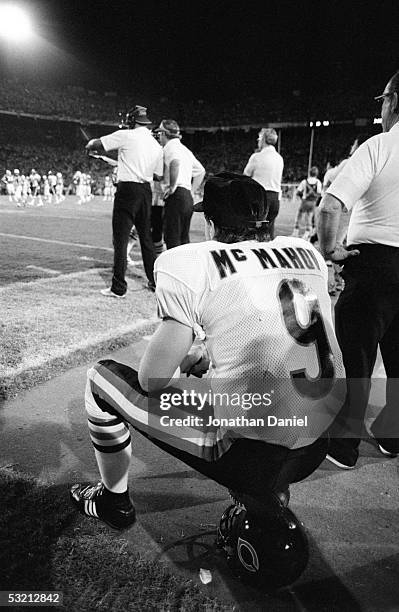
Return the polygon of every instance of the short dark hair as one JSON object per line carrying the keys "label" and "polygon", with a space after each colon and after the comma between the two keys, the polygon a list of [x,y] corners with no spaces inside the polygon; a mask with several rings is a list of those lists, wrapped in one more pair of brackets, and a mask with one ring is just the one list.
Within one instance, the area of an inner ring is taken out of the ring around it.
{"label": "short dark hair", "polygon": [[[243,227],[239,228],[229,228],[217,227],[215,224],[215,229],[214,240],[228,244],[250,240],[254,240],[258,242],[266,242],[270,240],[270,231],[268,227],[260,229]],[[206,219],[209,220],[205,215]]]}

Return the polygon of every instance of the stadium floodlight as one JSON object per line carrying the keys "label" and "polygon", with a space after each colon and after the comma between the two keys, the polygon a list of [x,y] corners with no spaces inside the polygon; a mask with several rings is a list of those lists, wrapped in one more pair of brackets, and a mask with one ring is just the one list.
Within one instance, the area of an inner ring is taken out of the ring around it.
{"label": "stadium floodlight", "polygon": [[327,119],[326,121],[323,121],[323,126],[327,127],[327,125],[328,127],[330,123]]}
{"label": "stadium floodlight", "polygon": [[381,124],[382,122],[382,118],[380,117],[378,118],[374,118],[373,124]]}
{"label": "stadium floodlight", "polygon": [[313,127],[313,121],[310,121],[309,126],[312,127]]}
{"label": "stadium floodlight", "polygon": [[33,34],[32,26],[30,18],[27,12],[23,9],[14,4],[6,4],[4,5],[0,5],[0,36],[10,41],[17,42],[24,42],[30,39]]}
{"label": "stadium floodlight", "polygon": [[316,127],[320,127],[321,126],[321,122],[320,121],[316,121],[316,125],[315,123]]}

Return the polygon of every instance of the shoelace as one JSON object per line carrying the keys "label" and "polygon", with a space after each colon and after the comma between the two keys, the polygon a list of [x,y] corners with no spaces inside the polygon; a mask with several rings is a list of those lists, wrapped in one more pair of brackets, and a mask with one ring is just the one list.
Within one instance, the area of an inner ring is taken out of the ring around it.
{"label": "shoelace", "polygon": [[104,491],[104,486],[102,482],[99,482],[96,486],[89,485],[81,491],[81,494],[83,498],[87,500],[91,500],[102,495]]}

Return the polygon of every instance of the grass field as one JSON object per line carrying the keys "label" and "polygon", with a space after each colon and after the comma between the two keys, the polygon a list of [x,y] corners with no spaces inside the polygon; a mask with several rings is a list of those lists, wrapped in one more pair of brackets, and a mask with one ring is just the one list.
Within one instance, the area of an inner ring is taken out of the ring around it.
{"label": "grass field", "polygon": [[185,611],[221,612],[233,609],[214,598],[209,597],[196,585],[182,577],[175,577],[163,564],[138,556],[121,533],[109,530],[106,526],[88,521],[76,522],[76,513],[68,503],[66,487],[46,484],[6,468],[0,468],[0,489],[2,500],[2,512],[0,516],[0,532],[3,540],[0,549],[1,589],[11,591],[58,591],[64,594],[62,609],[73,612],[93,611],[118,612]]}
{"label": "grass field", "polygon": [[117,304],[100,296],[100,289],[109,286],[112,266],[111,204],[102,202],[100,197],[85,206],[79,206],[75,198],[69,198],[60,206],[18,208],[3,198],[0,202],[0,298],[1,318],[0,357],[1,383],[0,397],[6,398],[69,367],[126,344],[155,325],[156,321],[155,297],[148,292],[139,253],[134,254],[138,266],[128,273],[130,290],[126,300]]}

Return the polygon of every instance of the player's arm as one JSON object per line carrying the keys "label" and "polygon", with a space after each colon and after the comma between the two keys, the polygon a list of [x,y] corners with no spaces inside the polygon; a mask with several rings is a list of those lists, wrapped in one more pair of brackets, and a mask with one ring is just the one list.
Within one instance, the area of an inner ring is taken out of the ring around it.
{"label": "player's arm", "polygon": [[162,320],[161,324],[151,340],[140,363],[138,374],[139,382],[143,389],[150,392],[166,387],[169,381],[188,353],[193,343],[194,335],[192,328],[173,319],[166,318]]}
{"label": "player's arm", "polygon": [[337,234],[340,222],[341,213],[344,203],[340,200],[331,194],[327,193],[322,199],[320,206],[320,211],[317,229],[319,240],[320,251],[326,259],[338,262],[343,261],[349,257],[360,254],[358,250],[353,250],[349,251],[341,245],[337,244]]}

